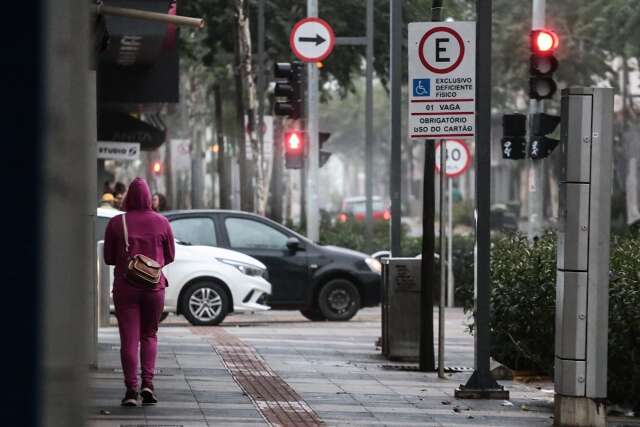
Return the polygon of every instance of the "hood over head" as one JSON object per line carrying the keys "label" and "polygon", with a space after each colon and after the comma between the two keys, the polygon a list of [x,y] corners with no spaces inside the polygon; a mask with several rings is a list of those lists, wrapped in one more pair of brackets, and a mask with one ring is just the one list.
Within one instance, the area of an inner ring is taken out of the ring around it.
{"label": "hood over head", "polygon": [[145,210],[151,210],[152,203],[151,192],[147,183],[144,179],[138,177],[133,180],[128,189],[124,203],[124,211]]}

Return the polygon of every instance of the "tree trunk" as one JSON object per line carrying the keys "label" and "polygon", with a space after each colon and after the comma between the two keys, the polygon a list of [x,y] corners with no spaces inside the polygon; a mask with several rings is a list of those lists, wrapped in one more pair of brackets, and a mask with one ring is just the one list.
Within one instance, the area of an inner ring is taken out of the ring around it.
{"label": "tree trunk", "polygon": [[268,174],[268,166],[264,163],[261,155],[262,151],[256,133],[262,131],[262,124],[257,124],[257,89],[255,81],[253,68],[250,24],[247,11],[248,3],[244,0],[235,0],[237,22],[238,64],[243,82],[246,88],[247,100],[246,112],[247,118],[247,126],[251,151],[247,157],[247,161],[251,169],[251,178],[255,178],[255,185],[251,194],[255,193],[256,209],[259,214],[265,213],[269,181],[265,178]]}
{"label": "tree trunk", "polygon": [[242,77],[242,56],[240,42],[241,25],[240,21],[241,17],[238,13],[236,5],[236,24],[234,28],[235,35],[234,40],[234,57],[235,63],[234,72],[236,112],[238,158],[240,181],[240,208],[244,211],[253,211],[253,197],[250,185],[251,183],[249,162],[247,156],[245,136],[245,130],[244,83]]}
{"label": "tree trunk", "polygon": [[165,153],[164,157],[165,173],[165,195],[169,208],[173,208],[175,205],[175,197],[174,199],[175,191],[175,183],[173,175],[172,161],[171,150],[171,140],[169,137],[165,144]]}
{"label": "tree trunk", "polygon": [[273,133],[273,155],[271,185],[271,205],[270,209],[271,217],[275,222],[283,223],[283,195],[285,188],[283,181],[283,173],[284,169],[282,135],[282,121],[274,118]]}
{"label": "tree trunk", "polygon": [[215,116],[216,136],[216,140],[218,147],[218,156],[217,160],[218,164],[219,188],[219,207],[222,209],[231,209],[231,201],[230,199],[231,185],[229,173],[225,160],[224,128],[222,95],[220,86],[217,83],[214,87]]}
{"label": "tree trunk", "polygon": [[192,141],[191,145],[192,149],[191,193],[191,204],[193,209],[200,209],[205,208],[204,197],[204,155],[203,148],[204,130],[199,124],[194,130],[192,134]]}

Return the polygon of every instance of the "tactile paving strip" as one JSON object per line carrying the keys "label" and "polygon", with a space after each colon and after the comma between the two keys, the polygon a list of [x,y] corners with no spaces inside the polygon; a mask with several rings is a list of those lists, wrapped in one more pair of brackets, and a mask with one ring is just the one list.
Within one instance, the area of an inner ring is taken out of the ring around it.
{"label": "tactile paving strip", "polygon": [[302,426],[313,427],[325,425],[316,413],[308,405],[295,390],[274,372],[252,346],[246,344],[238,338],[219,327],[191,327],[193,333],[207,338],[221,358],[226,368],[231,374],[236,382],[252,400],[267,422],[273,426]]}

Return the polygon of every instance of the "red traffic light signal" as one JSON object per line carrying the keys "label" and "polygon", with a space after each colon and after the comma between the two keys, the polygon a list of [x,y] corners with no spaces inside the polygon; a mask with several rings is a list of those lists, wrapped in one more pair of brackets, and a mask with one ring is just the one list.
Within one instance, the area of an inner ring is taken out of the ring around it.
{"label": "red traffic light signal", "polygon": [[154,161],[156,162],[153,162],[151,168],[152,172],[156,175],[161,175],[163,172],[163,166],[162,162],[158,161]]}
{"label": "red traffic light signal", "polygon": [[301,132],[296,131],[293,131],[285,133],[286,137],[286,146],[285,148],[287,152],[295,152],[300,151],[303,147],[302,135]]}
{"label": "red traffic light signal", "polygon": [[541,55],[552,55],[557,49],[559,45],[559,39],[557,35],[554,31],[547,29],[539,29],[531,31],[531,50],[534,54]]}
{"label": "red traffic light signal", "polygon": [[548,99],[552,97],[557,90],[557,85],[553,78],[553,74],[558,67],[558,62],[554,55],[559,45],[559,40],[557,35],[554,31],[546,29],[531,30],[530,37],[530,45],[531,50],[530,63],[529,96],[533,99]]}
{"label": "red traffic light signal", "polygon": [[289,169],[300,169],[304,166],[306,135],[305,133],[297,130],[289,131],[284,133],[285,164],[285,167]]}

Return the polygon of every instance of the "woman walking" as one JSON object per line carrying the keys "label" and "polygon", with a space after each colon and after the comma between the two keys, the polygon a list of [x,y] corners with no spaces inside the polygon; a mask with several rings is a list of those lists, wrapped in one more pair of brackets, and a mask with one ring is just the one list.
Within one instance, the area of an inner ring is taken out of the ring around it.
{"label": "woman walking", "polygon": [[160,272],[156,283],[138,280],[132,272],[132,262],[141,259],[151,266],[162,267],[173,261],[175,252],[174,239],[168,220],[152,210],[151,192],[146,182],[140,178],[136,178],[130,185],[123,204],[125,214],[114,217],[109,222],[105,233],[104,248],[104,260],[109,265],[115,265],[115,276],[113,290],[113,297],[119,329],[121,345],[121,357],[126,393],[122,401],[122,406],[138,406],[138,352],[140,353],[142,386],[140,393],[143,405],[152,405],[158,402],[154,392],[153,381],[157,351],[157,332],[164,305],[166,278]]}

